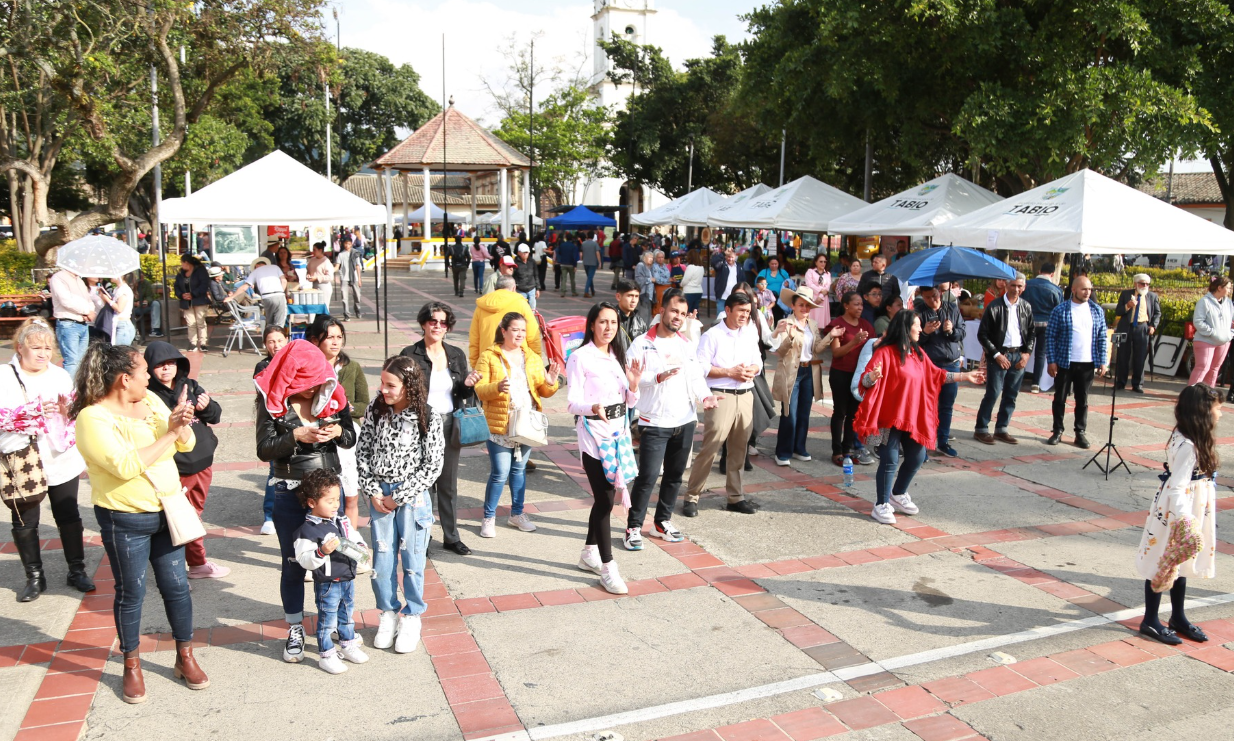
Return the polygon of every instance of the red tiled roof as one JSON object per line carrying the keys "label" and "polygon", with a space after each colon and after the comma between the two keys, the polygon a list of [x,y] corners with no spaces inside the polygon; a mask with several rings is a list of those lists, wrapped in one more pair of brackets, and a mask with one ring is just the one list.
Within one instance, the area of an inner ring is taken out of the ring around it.
{"label": "red tiled roof", "polygon": [[[530,166],[530,160],[468,117],[450,106],[373,163],[373,169],[419,169],[425,167],[443,169],[447,166],[452,169],[469,170],[490,170],[510,167],[525,168]],[[443,162],[446,156],[450,162]]]}
{"label": "red tiled roof", "polygon": [[1223,204],[1224,202],[1214,172],[1199,172],[1197,173],[1174,173],[1171,187],[1169,173],[1162,173],[1138,186],[1139,190],[1155,197],[1164,199],[1168,188],[1172,205],[1180,205]]}
{"label": "red tiled roof", "polygon": [[[435,175],[431,178],[433,203],[438,205],[463,206],[470,207],[471,199],[466,189],[466,178],[456,176],[452,174],[450,178],[451,189],[448,194],[442,187],[442,175]],[[384,204],[384,186],[379,175],[359,173],[352,176],[342,183],[342,187],[352,193],[374,204]],[[401,177],[392,177],[391,188],[394,203],[423,204],[422,178],[417,173],[408,177],[409,183],[406,191]],[[493,195],[476,194],[476,207],[498,207],[498,197]]]}

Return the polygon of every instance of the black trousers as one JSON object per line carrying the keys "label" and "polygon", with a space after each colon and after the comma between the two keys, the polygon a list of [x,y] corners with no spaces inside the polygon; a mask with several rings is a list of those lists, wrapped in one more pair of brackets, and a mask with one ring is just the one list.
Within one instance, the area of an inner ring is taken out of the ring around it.
{"label": "black trousers", "polygon": [[[75,477],[68,481],[49,487],[47,496],[55,522],[58,527],[81,522],[77,499],[80,479]],[[33,506],[15,513],[10,511],[13,529],[37,529],[40,522],[41,506]]]}
{"label": "black trousers", "polygon": [[1091,363],[1073,363],[1067,369],[1059,367],[1055,382],[1054,397],[1052,406],[1053,418],[1053,432],[1061,434],[1064,430],[1064,419],[1068,394],[1075,393],[1074,429],[1077,435],[1086,432],[1089,393],[1095,376],[1095,365]]}
{"label": "black trousers", "polygon": [[1149,350],[1148,324],[1138,324],[1128,332],[1128,339],[1119,347],[1116,365],[1115,384],[1120,387],[1125,387],[1128,379],[1128,370],[1130,370],[1132,388],[1141,388],[1143,380],[1145,363]]}
{"label": "black trousers", "polygon": [[455,295],[462,296],[464,291],[467,274],[465,267],[459,266],[454,266],[454,274],[453,279]]}
{"label": "black trousers", "polygon": [[546,291],[546,286],[545,282],[548,264],[546,260],[543,258],[537,267],[538,283],[540,291]]}
{"label": "black trousers", "polygon": [[854,372],[843,371],[832,368],[829,373],[829,383],[833,396],[833,413],[830,421],[833,455],[851,455],[855,447],[856,435],[852,427],[858,403],[850,390]]}
{"label": "black trousers", "polygon": [[627,528],[642,528],[651,493],[662,464],[664,468],[654,520],[655,524],[670,521],[680,488],[684,472],[689,459],[697,422],[689,422],[681,426],[663,428],[659,427],[641,426],[641,440],[638,452],[639,460],[639,473],[632,486],[630,494],[631,507],[628,513]]}
{"label": "black trousers", "polygon": [[610,517],[615,501],[615,487],[606,479],[601,461],[583,452],[581,456],[583,468],[591,487],[594,499],[588,522],[587,538],[585,545],[597,545],[602,564],[612,562],[612,543]]}

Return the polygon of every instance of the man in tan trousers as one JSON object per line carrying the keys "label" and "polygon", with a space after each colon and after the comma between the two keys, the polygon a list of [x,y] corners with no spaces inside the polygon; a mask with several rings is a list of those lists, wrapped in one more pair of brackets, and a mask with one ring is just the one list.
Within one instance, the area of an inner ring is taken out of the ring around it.
{"label": "man in tan trousers", "polygon": [[726,440],[728,453],[726,490],[728,498],[727,511],[753,515],[755,510],[752,504],[744,499],[742,483],[743,472],[753,418],[754,379],[762,369],[756,329],[750,322],[753,305],[749,297],[742,292],[733,292],[725,300],[725,319],[707,331],[700,337],[697,359],[707,374],[707,383],[718,402],[717,406],[704,412],[704,441],[692,467],[682,514],[687,517],[697,516],[697,504],[719,448]]}

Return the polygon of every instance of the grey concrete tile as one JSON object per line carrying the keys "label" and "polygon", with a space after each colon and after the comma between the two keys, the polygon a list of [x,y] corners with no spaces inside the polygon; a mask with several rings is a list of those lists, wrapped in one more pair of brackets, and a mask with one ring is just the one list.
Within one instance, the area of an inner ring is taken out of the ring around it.
{"label": "grey concrete tile", "polygon": [[[1005,473],[1033,482],[1086,498],[1123,511],[1139,511],[1148,509],[1160,484],[1156,472],[1130,463],[1131,475],[1121,468],[1111,472],[1108,480],[1093,465],[1083,470],[1084,460],[1072,460],[1010,465],[1004,468]],[[1087,515],[1078,512],[1072,519],[1088,519]]]}
{"label": "grey concrete tile", "polygon": [[34,665],[0,668],[0,739],[13,739],[19,730],[29,705],[34,698],[46,673],[46,666]]}
{"label": "grey concrete tile", "polygon": [[[49,589],[33,602],[23,604],[16,601],[16,591],[26,584],[25,572],[17,554],[0,555],[0,646],[39,643],[58,640],[64,635],[81,603],[84,594],[66,585],[68,569],[61,550],[42,551],[43,564]],[[86,571],[92,575],[104,556],[103,548],[86,548]],[[51,533],[44,533],[44,537],[56,537],[53,528]]]}

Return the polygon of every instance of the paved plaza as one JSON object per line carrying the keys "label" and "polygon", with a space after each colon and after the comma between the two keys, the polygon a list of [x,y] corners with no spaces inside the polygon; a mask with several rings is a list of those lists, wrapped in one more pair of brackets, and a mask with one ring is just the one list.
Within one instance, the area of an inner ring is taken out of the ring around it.
{"label": "paved plaza", "polygon": [[[816,404],[809,462],[773,464],[774,430],[763,436],[746,491],[761,508],[753,517],[724,511],[723,478],[714,469],[697,518],[675,518],[688,540],[671,545],[649,537],[640,553],[620,547],[624,510],[614,511],[614,552],[631,593],[615,599],[576,566],[591,503],[563,390],[548,401],[552,444],[535,452],[527,499],[537,533],[507,528],[500,509],[496,539],[477,537],[488,462],[483,447],[464,450],[460,471],[461,529],[473,556],[442,551],[439,531],[429,555],[423,645],[408,656],[370,648],[378,616],[369,584],[357,584],[357,621],[372,660],[337,677],[317,669],[314,639],[303,664],[285,664],[276,539],[258,534],[266,466],[255,458],[252,352],[223,358],[215,351],[200,363],[198,380],[224,408],[206,517],[208,557],[232,570],[225,579],[192,581],[198,657],[212,684],[198,693],[172,679],[173,642],[153,580],[143,612],[143,656],[149,701],[135,706],[123,704],[111,609],[113,589],[84,480],[80,496],[98,590],[84,597],[64,585],[66,571],[53,527],[42,526],[49,590],[34,603],[18,604],[12,591],[25,581],[6,526],[0,529],[0,740],[409,739],[587,739],[606,731],[630,741],[671,738],[675,741],[898,741],[1222,738],[1234,722],[1234,542],[1220,542],[1216,580],[1190,582],[1188,614],[1213,640],[1171,648],[1137,637],[1144,585],[1134,570],[1134,552],[1164,457],[1178,379],[1149,381],[1147,395],[1119,395],[1115,439],[1130,467],[1104,478],[1070,442],[1047,448],[1051,395],[1023,393],[1011,429],[1021,444],[984,446],[970,437],[981,389],[961,389],[955,420],[957,459],[930,458],[910,491],[922,511],[889,527],[872,521],[873,467],[861,467],[851,490],[829,460],[828,406]],[[390,354],[417,340],[414,312],[428,299],[451,302],[460,321],[448,340],[464,346],[475,296],[456,300],[439,269],[390,279]],[[384,343],[373,317],[371,282],[365,317],[349,323],[348,352],[376,387]],[[1088,435],[1104,443],[1110,414],[1109,382],[1096,383]],[[539,311],[547,318],[585,314],[591,301],[543,293]],[[1220,535],[1234,525],[1229,478],[1220,477]],[[1219,423],[1220,454],[1234,464],[1234,416]],[[212,326],[212,346],[219,347],[226,329]],[[596,284],[607,290],[612,273],[600,272]]]}

